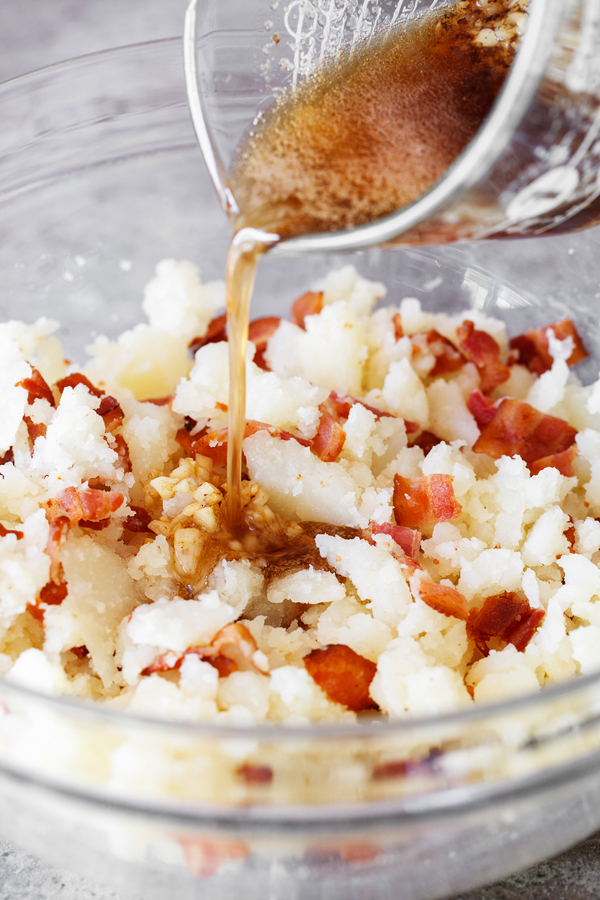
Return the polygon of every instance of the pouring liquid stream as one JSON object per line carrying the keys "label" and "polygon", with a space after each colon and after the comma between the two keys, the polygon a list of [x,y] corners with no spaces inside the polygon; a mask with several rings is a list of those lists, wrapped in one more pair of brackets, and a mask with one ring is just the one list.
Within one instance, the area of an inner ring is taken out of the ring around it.
{"label": "pouring liquid stream", "polygon": [[[420,197],[443,175],[479,130],[499,93],[515,53],[515,40],[488,44],[477,39],[485,25],[477,0],[461,0],[457,7],[430,13],[407,27],[391,30],[324,66],[293,92],[285,93],[264,114],[239,147],[228,182],[239,209],[227,262],[227,301],[230,371],[228,463],[228,519],[233,534],[240,535],[244,529],[241,495],[242,444],[245,426],[245,359],[250,303],[258,259],[274,242],[306,234],[340,230],[355,227],[393,213]],[[499,9],[510,10],[510,0],[500,0]]]}

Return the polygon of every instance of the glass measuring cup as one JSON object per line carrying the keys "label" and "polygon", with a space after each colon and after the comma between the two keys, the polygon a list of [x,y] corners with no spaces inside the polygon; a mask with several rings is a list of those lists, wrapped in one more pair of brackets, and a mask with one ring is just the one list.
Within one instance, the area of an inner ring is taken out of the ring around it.
{"label": "glass measuring cup", "polygon": [[[574,231],[600,222],[600,0],[530,0],[527,22],[517,55],[495,104],[473,140],[437,183],[417,200],[389,216],[352,229],[298,237],[275,246],[271,252],[339,252],[383,244],[414,245]],[[446,4],[431,0],[204,0],[191,0],[187,11],[184,40],[187,89],[192,117],[200,145],[225,212],[234,216],[238,208],[227,182],[228,168],[238,144],[260,112],[284,89],[293,88],[319,64],[346,46]],[[493,0],[481,0],[483,21],[487,8],[493,8]]]}

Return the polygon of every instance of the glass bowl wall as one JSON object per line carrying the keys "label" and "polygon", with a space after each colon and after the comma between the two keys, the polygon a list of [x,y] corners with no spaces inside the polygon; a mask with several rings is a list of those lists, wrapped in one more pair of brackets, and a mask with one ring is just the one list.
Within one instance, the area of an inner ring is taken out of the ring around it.
{"label": "glass bowl wall", "polygon": [[[434,720],[338,728],[238,730],[137,719],[33,693],[0,679],[0,828],[33,851],[147,898],[228,898],[243,889],[245,897],[431,900],[501,877],[567,846],[600,827],[600,678],[592,677],[502,706]],[[98,332],[112,337],[139,321],[142,289],[160,258],[172,256],[196,260],[207,280],[222,277],[229,230],[198,152],[185,105],[179,41],[167,41],[117,50],[65,63],[0,86],[0,110],[4,127],[0,145],[0,314],[30,322],[43,315],[63,322],[59,335],[71,359],[83,358],[85,344]],[[506,318],[511,332],[545,324],[571,309],[592,353],[583,377],[595,378],[600,358],[600,330],[595,312],[600,271],[595,249],[597,232],[575,237],[441,249],[382,251],[354,255],[265,259],[261,265],[252,314],[285,313],[291,301],[330,268],[352,261],[364,275],[388,283],[391,302],[416,295],[433,311],[475,307]],[[274,776],[262,787],[239,778],[238,761],[249,755]]]}

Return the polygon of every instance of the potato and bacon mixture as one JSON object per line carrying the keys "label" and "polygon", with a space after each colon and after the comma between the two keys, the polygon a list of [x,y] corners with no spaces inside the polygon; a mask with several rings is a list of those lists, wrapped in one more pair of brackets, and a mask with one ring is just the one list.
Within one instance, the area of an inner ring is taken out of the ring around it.
{"label": "potato and bacon mixture", "polygon": [[473,310],[454,316],[425,313],[416,299],[373,309],[386,288],[361,278],[351,266],[329,274],[320,288],[295,300],[291,321],[270,317],[251,323],[243,491],[248,531],[239,541],[228,532],[225,518],[228,368],[223,284],[203,284],[191,263],[163,261],[145,292],[144,309],[150,319],[113,341],[96,339],[85,367],[65,363],[52,321],[0,325],[0,672],[11,680],[47,692],[93,699],[115,708],[184,720],[241,723],[351,720],[360,712],[394,717],[439,713],[530,691],[600,667],[600,381],[584,388],[570,368],[587,355],[569,319],[508,340],[504,323]]}

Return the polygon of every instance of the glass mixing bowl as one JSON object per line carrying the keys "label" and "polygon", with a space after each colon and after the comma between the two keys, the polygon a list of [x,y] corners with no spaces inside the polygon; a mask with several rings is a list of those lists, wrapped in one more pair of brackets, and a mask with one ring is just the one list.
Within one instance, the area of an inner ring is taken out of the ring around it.
{"label": "glass mixing bowl", "polygon": [[[52,861],[146,898],[232,898],[242,891],[246,899],[432,900],[497,879],[568,846],[600,827],[600,676],[590,676],[503,704],[435,718],[386,723],[372,720],[351,726],[241,728],[138,718],[35,692],[0,678],[0,826],[8,837]],[[180,42],[166,41],[116,50],[61,64],[0,86],[0,307],[3,318],[55,317],[64,323],[60,336],[69,355],[81,359],[85,343],[98,331],[113,337],[139,320],[141,291],[159,259],[173,255],[198,261],[207,280],[222,276],[229,230],[197,149],[185,102]],[[391,301],[416,295],[432,310],[456,310],[471,306],[506,318],[511,333],[547,323],[569,310],[585,337],[591,356],[581,374],[591,380],[598,372],[600,332],[595,309],[600,284],[595,231],[580,236],[442,249],[381,251],[353,255],[266,259],[261,264],[252,314],[283,312],[294,298],[331,267],[353,260],[363,275],[387,282]]]}

